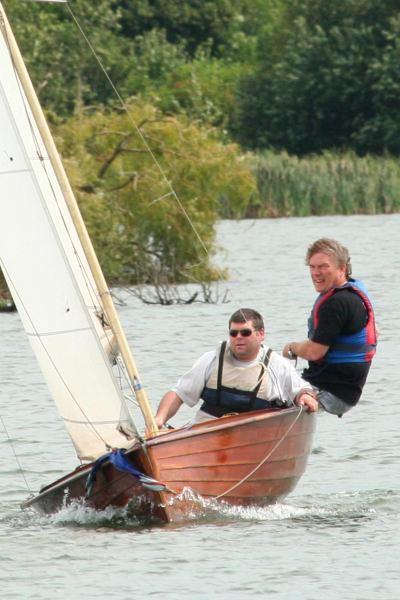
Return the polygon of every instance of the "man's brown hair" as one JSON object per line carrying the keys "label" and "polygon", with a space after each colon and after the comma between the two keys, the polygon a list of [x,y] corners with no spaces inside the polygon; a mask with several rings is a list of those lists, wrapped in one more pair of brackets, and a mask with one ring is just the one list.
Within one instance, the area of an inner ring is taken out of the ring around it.
{"label": "man's brown hair", "polygon": [[264,329],[264,325],[263,318],[260,313],[253,309],[245,308],[240,308],[232,314],[229,320],[229,328],[232,323],[244,323],[248,321],[252,321],[255,330],[259,330]]}
{"label": "man's brown hair", "polygon": [[308,266],[312,256],[318,253],[322,253],[335,257],[338,267],[346,265],[346,277],[349,278],[352,272],[351,260],[348,249],[334,239],[326,238],[320,238],[308,247],[306,255],[306,263]]}

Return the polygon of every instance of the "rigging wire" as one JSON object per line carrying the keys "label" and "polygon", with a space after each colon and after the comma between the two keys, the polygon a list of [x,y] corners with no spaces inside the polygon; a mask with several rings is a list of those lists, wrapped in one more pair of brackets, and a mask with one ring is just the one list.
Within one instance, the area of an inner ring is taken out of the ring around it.
{"label": "rigging wire", "polygon": [[29,493],[33,493],[29,485],[23,469],[21,463],[17,454],[12,440],[7,429],[4,421],[2,415],[0,415],[0,420],[7,437],[9,444],[11,448],[19,470],[24,480],[26,486]]}
{"label": "rigging wire", "polygon": [[67,1],[66,6],[78,29],[111,87],[115,94],[123,109],[126,113],[133,127],[139,136],[146,149],[149,153],[153,160],[167,186],[170,191],[166,194],[157,199],[152,201],[152,204],[164,199],[169,196],[173,196],[181,211],[184,215],[191,227],[207,256],[209,254],[208,249],[175,190],[166,175],[160,163],[148,143],[144,135],[135,121],[128,107],[108,73],[95,49],[85,33],[80,23],[71,8]]}

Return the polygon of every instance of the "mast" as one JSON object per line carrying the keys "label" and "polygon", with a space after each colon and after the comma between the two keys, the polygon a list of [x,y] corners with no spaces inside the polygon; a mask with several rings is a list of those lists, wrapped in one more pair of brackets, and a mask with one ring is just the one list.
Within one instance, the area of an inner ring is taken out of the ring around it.
{"label": "mast", "polygon": [[158,430],[147,396],[141,385],[138,371],[122,327],[109,290],[77,203],[49,128],[17,44],[4,10],[0,2],[0,24],[5,30],[14,65],[38,128],[62,192],[92,273],[107,320],[113,332],[142,413],[149,433],[156,434]]}

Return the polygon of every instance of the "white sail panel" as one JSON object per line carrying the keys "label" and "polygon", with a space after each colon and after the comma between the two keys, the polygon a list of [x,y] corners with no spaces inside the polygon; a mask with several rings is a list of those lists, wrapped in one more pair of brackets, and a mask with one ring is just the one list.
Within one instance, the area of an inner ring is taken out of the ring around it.
{"label": "white sail panel", "polygon": [[95,286],[76,232],[54,173],[10,59],[7,45],[2,35],[0,41],[0,231],[0,258],[2,267],[21,318],[52,394],[76,448],[78,456],[83,459],[93,459],[106,451],[106,445],[120,447],[127,444],[127,439],[116,429],[122,426],[125,431],[135,431],[100,339],[105,334],[100,319],[102,311]]}
{"label": "white sail panel", "polygon": [[110,328],[104,325],[103,310],[97,288],[70,214],[64,200],[51,164],[45,153],[45,149],[41,148],[41,159],[34,155],[31,161],[31,166],[40,190],[50,187],[53,192],[53,197],[48,199],[46,204],[52,220],[61,230],[65,232],[70,242],[64,245],[64,249],[69,267],[73,270],[74,276],[89,312],[98,335],[108,355],[112,355],[114,338]]}
{"label": "white sail panel", "polygon": [[[47,190],[46,199],[46,205],[53,221],[60,228],[64,229],[71,243],[66,245],[64,249],[67,254],[67,258],[72,267],[76,266],[74,275],[78,282],[81,292],[84,296],[86,306],[90,308],[90,313],[99,336],[104,339],[104,345],[107,351],[112,340],[107,341],[99,316],[103,312],[94,281],[77,233],[66,205],[56,177],[49,161],[45,147],[30,112],[28,104],[25,99],[20,85],[10,63],[10,70],[5,99],[6,104],[13,109],[11,114],[1,122],[1,141],[4,149],[0,156],[0,172],[17,171],[25,164],[24,153],[27,157],[34,174],[39,190]],[[13,141],[16,133],[13,127],[13,122],[19,124],[22,137],[17,145]],[[1,46],[1,66],[9,59],[8,48]],[[9,148],[13,148],[13,154],[7,154]],[[1,44],[5,41],[1,38]]]}

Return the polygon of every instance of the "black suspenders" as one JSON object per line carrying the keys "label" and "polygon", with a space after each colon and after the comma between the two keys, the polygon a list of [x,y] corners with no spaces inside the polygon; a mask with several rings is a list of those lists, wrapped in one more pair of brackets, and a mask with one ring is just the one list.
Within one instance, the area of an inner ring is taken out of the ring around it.
{"label": "black suspenders", "polygon": [[223,371],[224,356],[227,344],[225,340],[221,345],[219,356],[217,380],[217,391],[216,402],[218,406],[220,406],[222,377]]}
{"label": "black suspenders", "polygon": [[[269,347],[262,362],[261,366],[257,384],[253,390],[249,393],[251,407],[253,407],[259,390],[262,382],[263,376],[267,368],[269,363],[272,351]],[[225,340],[221,345],[218,362],[217,384],[217,388],[216,403],[219,407],[221,403],[221,396],[222,380],[224,359],[227,343]]]}

